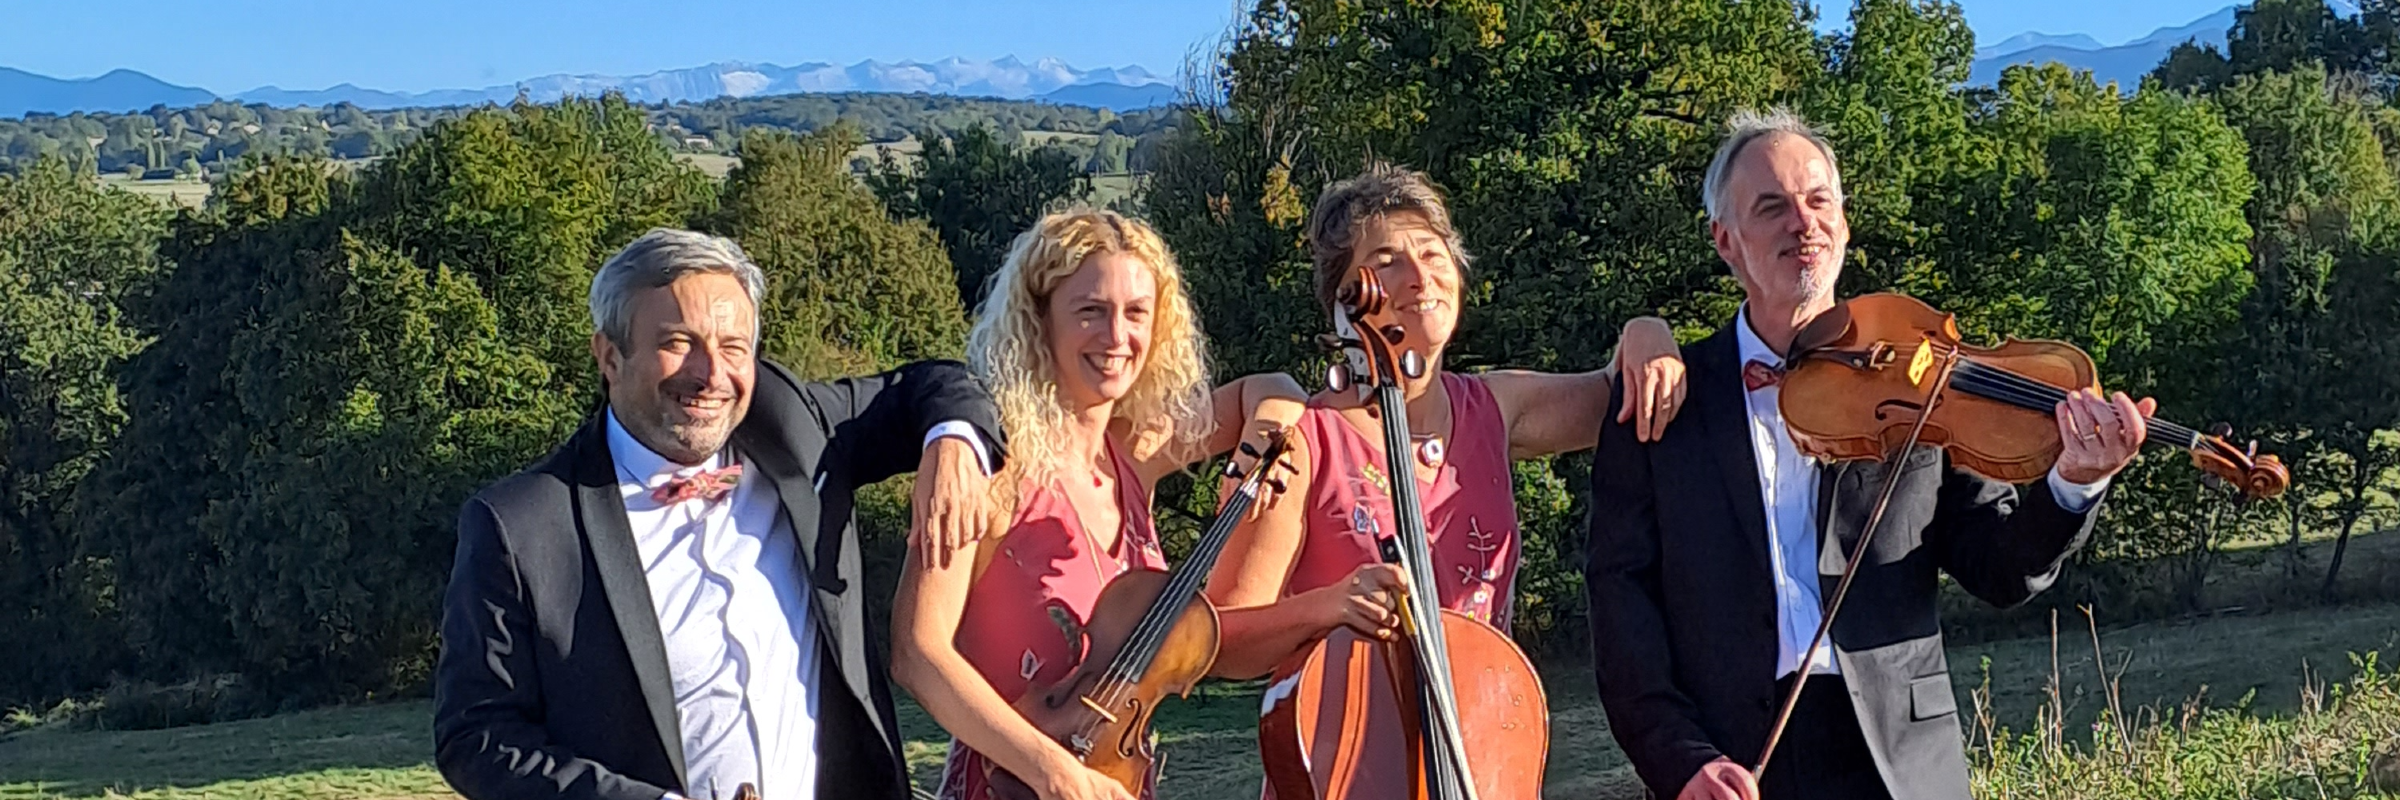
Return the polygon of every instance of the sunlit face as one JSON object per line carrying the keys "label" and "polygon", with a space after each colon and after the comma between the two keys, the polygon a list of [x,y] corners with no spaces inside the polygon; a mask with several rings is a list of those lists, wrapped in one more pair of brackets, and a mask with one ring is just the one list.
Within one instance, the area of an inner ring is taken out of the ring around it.
{"label": "sunlit face", "polygon": [[1387,293],[1389,314],[1407,331],[1403,348],[1424,350],[1427,357],[1435,356],[1454,334],[1459,316],[1462,275],[1450,246],[1425,215],[1414,211],[1402,211],[1368,218],[1360,226],[1352,248],[1351,269],[1373,268]]}
{"label": "sunlit face", "polygon": [[1835,186],[1833,167],[1822,151],[1805,137],[1773,132],[1751,142],[1736,158],[1727,173],[1724,216],[1710,226],[1718,254],[1733,268],[1751,302],[1779,308],[1799,308],[1830,301],[1843,261],[1849,234],[1842,197]]}
{"label": "sunlit face", "polygon": [[721,449],[747,412],[755,377],[756,311],[740,280],[730,274],[696,273],[681,276],[666,286],[637,292],[631,301],[629,328],[623,350],[598,333],[593,338],[594,355],[609,384],[609,400],[618,419],[635,439],[666,458],[682,464],[699,464]]}
{"label": "sunlit face", "polygon": [[1050,352],[1057,371],[1059,398],[1075,409],[1119,400],[1129,393],[1147,361],[1158,299],[1154,271],[1138,257],[1121,253],[1094,253],[1050,293],[1045,311]]}

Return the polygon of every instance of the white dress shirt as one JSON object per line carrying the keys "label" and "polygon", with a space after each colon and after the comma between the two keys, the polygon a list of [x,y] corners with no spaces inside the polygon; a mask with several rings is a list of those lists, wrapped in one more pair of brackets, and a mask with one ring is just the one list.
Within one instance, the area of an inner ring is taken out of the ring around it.
{"label": "white dress shirt", "polygon": [[[1819,465],[1798,452],[1780,415],[1778,384],[1746,392],[1749,432],[1760,480],[1777,608],[1778,638],[1776,675],[1779,679],[1800,669],[1800,659],[1823,618],[1818,571],[1820,534],[1815,523]],[[2063,479],[2054,467],[2046,481],[2062,509],[2077,513],[2089,509],[2106,489],[2108,481],[2083,486]],[[1746,305],[1737,317],[1737,335],[1740,364],[1755,360],[1772,367],[1782,367],[1782,356],[1763,342],[1749,322]],[[1807,665],[1810,674],[1840,674],[1829,645],[1821,647]]]}
{"label": "white dress shirt", "polygon": [[607,435],[626,511],[663,636],[677,708],[688,790],[700,798],[730,797],[739,784],[752,783],[767,798],[806,798],[814,795],[816,766],[814,739],[818,696],[817,632],[808,613],[809,586],[797,552],[797,540],[770,483],[754,469],[746,470],[731,493],[713,502],[697,498],[663,506],[652,499],[651,490],[672,479],[721,466],[722,454],[690,468],[670,461],[643,446],[624,429],[611,410]]}
{"label": "white dress shirt", "polygon": [[[819,693],[816,629],[809,615],[809,586],[797,550],[797,538],[773,488],[756,470],[747,468],[733,491],[715,502],[694,499],[663,506],[652,499],[651,490],[673,479],[722,465],[722,453],[695,467],[676,464],[639,443],[610,410],[606,437],[667,654],[690,793],[699,798],[729,798],[742,783],[752,783],[766,800],[813,797],[816,790],[816,721]],[[992,467],[986,446],[966,422],[953,420],[934,425],[923,440],[926,447],[942,437],[962,438],[971,446],[988,475]]]}

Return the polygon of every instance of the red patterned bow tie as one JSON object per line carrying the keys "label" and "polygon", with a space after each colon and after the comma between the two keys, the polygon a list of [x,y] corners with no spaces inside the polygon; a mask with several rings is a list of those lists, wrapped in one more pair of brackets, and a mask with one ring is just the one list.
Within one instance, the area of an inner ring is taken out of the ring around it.
{"label": "red patterned bow tie", "polygon": [[718,500],[737,486],[742,472],[741,464],[734,464],[719,469],[703,470],[691,475],[674,478],[654,489],[650,494],[653,500],[663,505],[672,505],[696,498],[709,502]]}
{"label": "red patterned bow tie", "polygon": [[1747,391],[1757,391],[1763,388],[1776,385],[1780,380],[1783,370],[1758,360],[1750,360],[1745,365],[1741,374]]}

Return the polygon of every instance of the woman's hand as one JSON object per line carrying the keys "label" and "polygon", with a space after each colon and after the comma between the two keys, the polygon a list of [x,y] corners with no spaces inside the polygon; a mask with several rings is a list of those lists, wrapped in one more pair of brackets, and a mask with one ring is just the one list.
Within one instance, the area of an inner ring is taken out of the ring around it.
{"label": "woman's hand", "polygon": [[1397,610],[1405,583],[1404,574],[1397,565],[1379,563],[1359,566],[1345,582],[1319,588],[1308,593],[1325,630],[1347,625],[1362,635],[1388,641],[1397,638],[1400,622]]}
{"label": "woman's hand", "polygon": [[1132,794],[1114,779],[1065,756],[1062,749],[1061,758],[1049,767],[1037,790],[1041,800],[1135,800]]}
{"label": "woman's hand", "polygon": [[1618,381],[1624,399],[1617,422],[1633,421],[1637,438],[1644,442],[1657,441],[1680,408],[1686,396],[1685,366],[1672,331],[1663,320],[1653,317],[1643,317],[1627,323],[1617,351]]}

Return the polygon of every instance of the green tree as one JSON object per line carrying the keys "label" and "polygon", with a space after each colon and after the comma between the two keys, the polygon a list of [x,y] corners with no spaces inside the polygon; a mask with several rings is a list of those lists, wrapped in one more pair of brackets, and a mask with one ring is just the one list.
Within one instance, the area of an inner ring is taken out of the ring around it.
{"label": "green tree", "polygon": [[1089,196],[1090,180],[1079,161],[1060,151],[1019,145],[1019,135],[977,123],[951,137],[926,139],[921,157],[905,165],[887,152],[867,181],[894,216],[925,220],[937,233],[956,272],[956,292],[970,310],[980,303],[990,276],[996,272],[1011,241],[1054,207]]}
{"label": "green tree", "polygon": [[63,161],[42,162],[17,178],[0,176],[0,598],[0,626],[14,635],[17,648],[0,663],[0,703],[26,702],[88,689],[121,663],[120,635],[107,611],[109,591],[103,564],[78,531],[72,502],[75,488],[115,443],[126,414],[111,376],[116,366],[143,346],[145,340],[123,319],[122,304],[146,291],[158,267],[157,246],[167,227],[166,211],[131,194],[104,191],[73,174]]}
{"label": "green tree", "polygon": [[879,371],[907,361],[960,355],[966,331],[955,279],[938,240],[921,221],[891,219],[875,196],[846,171],[846,159],[859,144],[853,131],[838,126],[801,137],[774,131],[753,132],[739,147],[741,163],[728,177],[719,210],[703,226],[737,240],[769,275],[769,295],[761,311],[766,330],[761,352],[805,376],[820,378]]}
{"label": "green tree", "polygon": [[[2255,380],[2226,381],[2223,406],[2242,418],[2258,421],[2288,454],[2308,459],[2300,473],[2340,496],[2326,512],[2341,531],[2323,589],[2331,594],[2349,536],[2400,454],[2377,432],[2400,426],[2400,355],[2391,343],[2400,336],[2400,292],[2395,292],[2394,247],[2400,244],[2400,189],[2380,131],[2389,129],[2393,112],[2312,63],[2292,72],[2240,76],[2217,96],[2228,118],[2247,140],[2250,164],[2261,185],[2247,212],[2256,233],[2249,252],[2257,289],[2244,303],[2242,329],[2221,339],[2228,361],[2256,365]],[[2294,507],[2289,545],[2296,565],[2302,508]]]}
{"label": "green tree", "polygon": [[91,529],[107,539],[120,587],[129,630],[148,667],[171,676],[222,668],[251,673],[284,698],[354,696],[420,681],[432,655],[432,626],[458,505],[472,488],[536,458],[566,435],[596,395],[584,298],[598,261],[644,229],[701,214],[715,202],[710,183],[645,133],[642,112],[612,99],[480,111],[436,126],[403,150],[355,177],[312,160],[265,162],[232,179],[205,213],[180,225],[170,250],[179,270],[141,317],[159,342],[129,364],[125,384],[137,418],[85,491]]}

